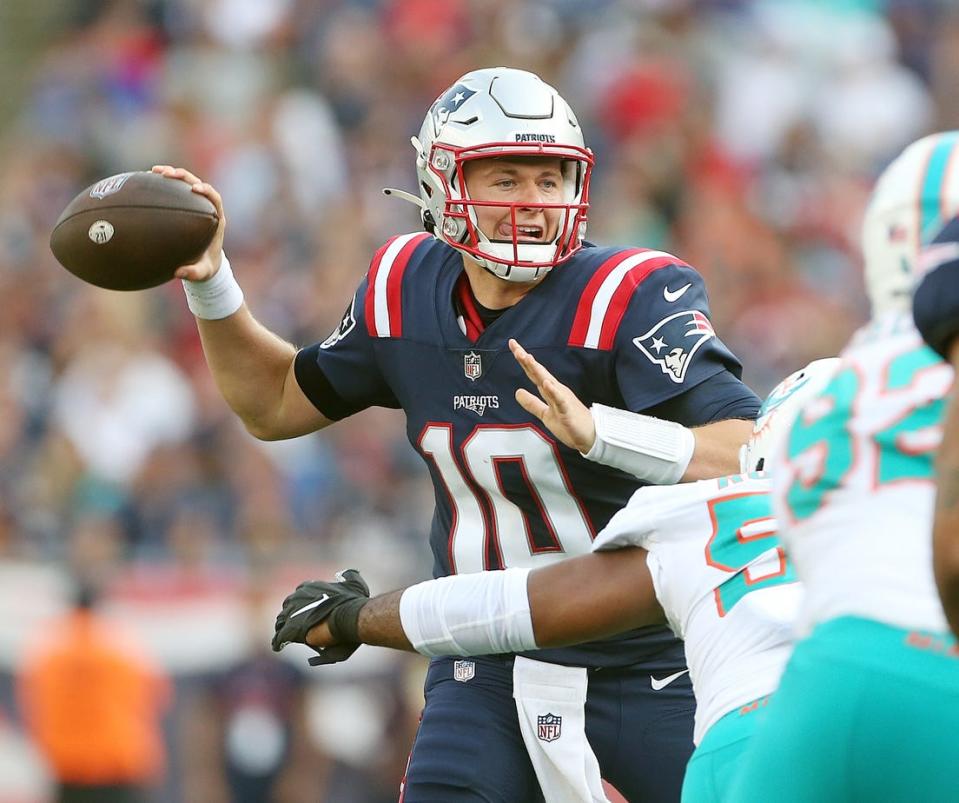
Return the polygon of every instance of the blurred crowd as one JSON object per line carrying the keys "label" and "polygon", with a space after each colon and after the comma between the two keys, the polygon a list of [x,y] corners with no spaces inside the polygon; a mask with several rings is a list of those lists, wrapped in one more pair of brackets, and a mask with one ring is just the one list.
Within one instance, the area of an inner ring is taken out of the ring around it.
{"label": "blurred crowd", "polygon": [[[104,176],[164,163],[187,167],[223,192],[228,220],[226,249],[254,314],[271,328],[301,346],[325,337],[337,324],[374,250],[390,235],[419,228],[415,209],[382,196],[381,187],[415,188],[411,137],[436,95],[469,68],[502,64],[533,70],[557,87],[575,109],[597,160],[588,235],[596,243],[653,246],[677,254],[705,274],[716,330],[745,362],[745,380],[760,394],[812,358],[833,355],[865,316],[858,244],[860,215],[873,178],[904,144],[929,131],[959,126],[959,12],[946,0],[106,0],[63,0],[48,39],[16,82],[22,104],[0,133],[0,573],[13,578],[0,589],[0,611],[20,609],[26,589],[48,588],[50,600],[27,618],[38,621],[68,599],[63,576],[96,584],[117,614],[138,611],[176,684],[167,740],[178,778],[194,778],[197,755],[221,756],[215,724],[231,706],[222,672],[272,658],[258,653],[269,637],[272,607],[301,575],[356,564],[380,591],[424,578],[432,565],[426,541],[432,493],[396,411],[370,410],[322,435],[276,444],[257,443],[233,418],[211,381],[179,283],[125,295],[85,286],[55,263],[47,239],[60,211],[81,188]],[[392,800],[415,719],[420,661],[382,658],[303,681],[315,724],[304,731],[312,758],[276,800],[316,799],[321,782],[352,789],[324,800]],[[7,678],[15,676],[29,628],[20,614],[0,627],[0,663]],[[192,791],[167,777],[160,800],[227,800],[207,779]],[[12,681],[0,697],[0,738],[20,732]],[[323,705],[333,706],[360,733],[322,735]],[[0,770],[0,801],[41,799],[18,793]],[[292,690],[283,673],[266,668],[261,682]],[[277,706],[291,725],[303,704]]]}

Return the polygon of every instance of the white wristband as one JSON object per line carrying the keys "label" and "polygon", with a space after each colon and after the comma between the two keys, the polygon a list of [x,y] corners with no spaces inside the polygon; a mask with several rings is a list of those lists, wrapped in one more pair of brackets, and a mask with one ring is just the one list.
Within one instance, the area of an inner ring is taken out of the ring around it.
{"label": "white wristband", "polygon": [[237,311],[243,303],[244,299],[242,290],[235,279],[228,259],[224,252],[219,270],[207,280],[199,281],[182,280],[182,282],[190,310],[198,318],[209,320],[218,320],[228,317]]}
{"label": "white wristband", "polygon": [[596,432],[596,439],[589,452],[583,455],[590,460],[620,469],[650,483],[662,485],[675,484],[681,480],[693,456],[695,448],[695,436],[691,430],[677,423],[594,403],[590,409]]}
{"label": "white wristband", "polygon": [[402,627],[413,648],[425,656],[501,654],[536,649],[527,591],[529,569],[514,569],[450,576],[424,582],[407,588],[401,596],[399,610]]}

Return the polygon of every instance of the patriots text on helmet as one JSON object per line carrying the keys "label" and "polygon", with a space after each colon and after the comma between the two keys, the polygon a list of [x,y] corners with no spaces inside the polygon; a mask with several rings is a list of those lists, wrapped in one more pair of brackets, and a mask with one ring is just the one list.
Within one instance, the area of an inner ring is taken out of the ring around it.
{"label": "patriots text on helmet", "polygon": [[556,136],[552,134],[536,133],[514,133],[515,142],[538,142],[556,144]]}

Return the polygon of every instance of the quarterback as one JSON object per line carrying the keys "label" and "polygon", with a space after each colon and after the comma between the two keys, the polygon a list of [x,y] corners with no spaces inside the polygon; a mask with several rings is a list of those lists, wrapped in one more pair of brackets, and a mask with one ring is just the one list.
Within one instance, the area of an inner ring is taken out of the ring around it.
{"label": "quarterback", "polygon": [[[301,436],[374,405],[404,409],[408,439],[430,468],[436,503],[430,539],[435,577],[493,569],[541,567],[591,550],[594,537],[640,486],[702,479],[734,473],[760,403],[740,381],[741,366],[712,328],[703,280],[694,269],[667,253],[640,248],[592,247],[585,239],[593,158],[573,111],[555,90],[530,73],[504,67],[468,72],[434,101],[414,142],[418,194],[387,191],[418,205],[424,230],[391,237],[377,252],[337,328],[327,338],[299,350],[256,322],[222,252],[223,226],[201,260],[178,271],[197,321],[207,362],[222,394],[252,434],[265,440]],[[612,639],[536,654],[558,676],[565,667],[593,670],[583,690],[584,730],[605,776],[631,800],[676,800],[691,747],[693,699],[679,640],[663,625],[651,625]],[[542,793],[514,702],[525,664],[505,655],[475,660],[474,677],[457,677],[454,659],[437,657],[427,673],[423,719],[413,747],[404,789],[405,802],[471,800],[536,801]],[[521,342],[593,409],[589,426],[574,448],[556,440],[513,395],[532,386],[507,346],[511,338]],[[224,221],[222,200],[216,190],[185,170],[157,165],[155,171],[186,181],[213,202]],[[618,737],[626,723],[643,737],[626,748]],[[676,680],[657,690],[650,680],[673,675]]]}

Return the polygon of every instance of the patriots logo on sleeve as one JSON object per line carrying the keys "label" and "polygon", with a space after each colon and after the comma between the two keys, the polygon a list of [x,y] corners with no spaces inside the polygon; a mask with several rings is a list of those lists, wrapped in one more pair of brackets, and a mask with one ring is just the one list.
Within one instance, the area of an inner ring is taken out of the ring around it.
{"label": "patriots logo on sleeve", "polygon": [[355,294],[350,304],[339,324],[327,338],[320,344],[320,348],[327,349],[331,347],[348,335],[355,328],[356,322],[354,310],[356,297]]}
{"label": "patriots logo on sleeve", "polygon": [[715,332],[709,320],[703,313],[696,310],[686,310],[669,315],[660,321],[646,333],[633,339],[633,343],[653,363],[659,365],[662,371],[673,381],[678,384],[684,381],[691,359],[704,342],[715,336]]}
{"label": "patriots logo on sleeve", "polygon": [[431,110],[436,130],[446,123],[449,117],[453,113],[467,100],[475,94],[475,90],[471,90],[460,84],[456,84],[436,100]]}

